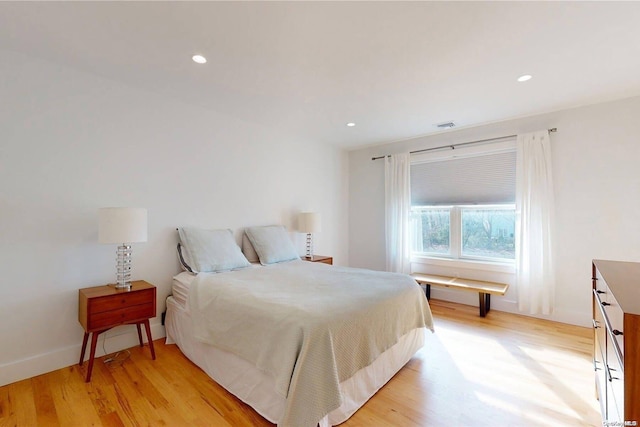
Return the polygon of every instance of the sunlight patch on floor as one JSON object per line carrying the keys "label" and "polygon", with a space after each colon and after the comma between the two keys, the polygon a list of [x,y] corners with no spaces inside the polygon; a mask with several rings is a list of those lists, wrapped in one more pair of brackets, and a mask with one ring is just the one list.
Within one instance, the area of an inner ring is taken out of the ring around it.
{"label": "sunlight patch on floor", "polygon": [[468,393],[456,396],[462,405],[480,406],[485,405],[494,408],[491,412],[492,421],[498,422],[500,415],[506,420],[521,420],[523,425],[599,425],[599,403],[586,389],[593,386],[591,360],[586,354],[546,345],[542,342],[540,346],[531,343],[525,344],[518,339],[501,339],[500,334],[477,334],[474,329],[462,329],[441,323],[433,336],[427,338],[427,342],[447,356],[448,360],[434,370],[461,385]]}

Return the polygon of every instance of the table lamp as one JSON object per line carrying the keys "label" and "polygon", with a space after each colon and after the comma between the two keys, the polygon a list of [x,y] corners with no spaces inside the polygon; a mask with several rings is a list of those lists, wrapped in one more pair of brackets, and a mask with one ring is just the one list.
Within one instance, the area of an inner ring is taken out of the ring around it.
{"label": "table lamp", "polygon": [[131,289],[132,254],[131,243],[147,242],[147,210],[143,208],[118,208],[112,207],[99,209],[99,234],[98,239],[100,243],[107,244],[118,244],[116,262],[116,282],[115,287],[118,289]]}
{"label": "table lamp", "polygon": [[298,217],[298,227],[299,231],[307,233],[306,246],[306,258],[313,259],[313,239],[312,234],[316,233],[321,231],[321,217],[319,213],[313,212],[301,212]]}

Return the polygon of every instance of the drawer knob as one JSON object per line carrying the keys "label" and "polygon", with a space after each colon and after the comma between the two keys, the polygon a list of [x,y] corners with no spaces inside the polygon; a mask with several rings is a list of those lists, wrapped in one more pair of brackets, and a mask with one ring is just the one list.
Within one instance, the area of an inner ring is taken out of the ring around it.
{"label": "drawer knob", "polygon": [[622,335],[623,335],[623,332],[620,331],[616,329],[615,328],[612,332],[613,334],[617,336]]}
{"label": "drawer knob", "polygon": [[604,306],[609,306],[612,304],[605,302],[601,302],[601,305]]}
{"label": "drawer knob", "polygon": [[601,290],[596,290],[596,293],[600,294],[604,294],[606,292]]}
{"label": "drawer knob", "polygon": [[614,380],[618,380],[621,378],[617,377],[613,377],[611,373],[611,371],[616,371],[615,369],[611,368],[607,365],[606,370],[607,368],[608,380],[610,382],[612,382]]}

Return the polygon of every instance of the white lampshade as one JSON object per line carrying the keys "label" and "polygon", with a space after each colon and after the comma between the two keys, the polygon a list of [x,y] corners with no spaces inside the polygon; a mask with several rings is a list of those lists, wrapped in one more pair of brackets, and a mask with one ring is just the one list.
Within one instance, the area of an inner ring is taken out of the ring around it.
{"label": "white lampshade", "polygon": [[124,208],[112,207],[99,209],[99,234],[98,239],[100,243],[111,244],[115,244],[143,242],[147,242],[147,210],[143,208]]}
{"label": "white lampshade", "polygon": [[306,233],[316,233],[321,231],[321,214],[314,212],[301,212],[298,217],[298,231]]}

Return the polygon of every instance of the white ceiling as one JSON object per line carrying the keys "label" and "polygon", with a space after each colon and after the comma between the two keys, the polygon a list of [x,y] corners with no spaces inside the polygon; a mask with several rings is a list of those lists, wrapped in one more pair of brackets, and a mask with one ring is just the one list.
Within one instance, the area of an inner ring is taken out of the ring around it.
{"label": "white ceiling", "polygon": [[[438,132],[434,124],[452,120],[462,127],[625,97],[640,95],[640,2],[228,2],[146,2],[128,3],[92,2],[38,3],[0,2],[0,47],[64,64],[252,122],[268,125],[301,138],[352,148]],[[207,56],[208,64],[198,66],[190,60],[194,52]],[[524,73],[535,76],[527,83],[516,83],[516,78]],[[355,128],[346,127],[346,122],[356,122]]]}

